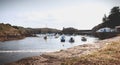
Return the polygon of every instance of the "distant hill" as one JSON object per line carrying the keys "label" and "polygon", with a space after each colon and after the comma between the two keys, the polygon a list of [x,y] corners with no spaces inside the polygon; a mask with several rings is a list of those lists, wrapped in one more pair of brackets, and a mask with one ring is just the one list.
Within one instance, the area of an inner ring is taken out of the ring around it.
{"label": "distant hill", "polygon": [[41,34],[50,33],[60,33],[61,31],[61,30],[50,28],[31,28],[32,33],[37,34],[43,33]]}
{"label": "distant hill", "polygon": [[72,27],[67,27],[69,28],[63,28],[63,31],[62,29],[61,34],[66,34],[73,35],[71,34],[83,35],[91,35],[92,30],[79,30]]}
{"label": "distant hill", "polygon": [[72,27],[67,27],[69,28],[63,28],[63,31],[62,29],[61,33],[66,34],[76,34],[78,31],[79,30]]}

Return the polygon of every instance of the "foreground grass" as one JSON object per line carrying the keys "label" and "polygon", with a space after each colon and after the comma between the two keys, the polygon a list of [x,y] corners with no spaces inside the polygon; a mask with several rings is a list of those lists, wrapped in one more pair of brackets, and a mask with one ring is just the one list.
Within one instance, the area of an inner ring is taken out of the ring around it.
{"label": "foreground grass", "polygon": [[61,65],[120,65],[120,41],[116,41],[118,42],[112,42],[108,44],[103,48],[97,51],[92,53],[93,54],[85,55],[84,56],[77,58],[79,57],[75,58],[77,57],[74,58],[66,59],[65,62],[61,63]]}

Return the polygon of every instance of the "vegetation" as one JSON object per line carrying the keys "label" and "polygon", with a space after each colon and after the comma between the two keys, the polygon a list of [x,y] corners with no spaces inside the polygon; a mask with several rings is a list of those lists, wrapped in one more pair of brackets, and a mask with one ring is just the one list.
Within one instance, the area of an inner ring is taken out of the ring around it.
{"label": "vegetation", "polygon": [[105,14],[102,20],[104,21],[102,23],[96,26],[92,29],[92,33],[94,36],[99,38],[100,39],[104,39],[113,37],[120,33],[120,31],[114,32],[110,32],[106,33],[105,31],[105,33],[101,32],[95,32],[98,30],[102,28],[107,27],[113,29],[117,28],[116,27],[116,26],[120,26],[120,9],[117,5],[115,8],[114,6],[111,10],[110,14],[107,16]]}
{"label": "vegetation", "polygon": [[74,34],[78,32],[78,30],[74,28],[70,27],[68,28],[63,28],[63,31],[62,29],[61,33],[66,34]]}
{"label": "vegetation", "polygon": [[10,35],[18,33],[19,31],[11,26],[10,24],[5,24],[1,23],[0,26],[0,35],[6,35],[4,34]]}
{"label": "vegetation", "polygon": [[32,36],[32,34],[28,29],[21,27],[17,26],[13,26],[9,24],[6,24],[0,23],[0,41],[3,41],[10,40],[23,38],[27,36]]}
{"label": "vegetation", "polygon": [[41,33],[58,33],[62,30],[60,30],[49,28],[41,28]]}
{"label": "vegetation", "polygon": [[63,65],[119,65],[120,63],[120,48],[119,50],[120,46],[120,42],[119,44],[120,41],[115,41],[117,42],[112,42],[107,45],[101,49],[97,51],[90,54],[79,57],[72,58],[68,59],[63,63],[60,64]]}
{"label": "vegetation", "polygon": [[23,38],[29,36],[36,36],[33,34],[37,34],[44,33],[42,34],[49,33],[59,33],[60,31],[60,30],[48,28],[33,28],[35,29],[31,28],[26,28],[18,26],[13,26],[9,24],[0,23],[0,41],[3,41],[16,39]]}
{"label": "vegetation", "polygon": [[92,29],[93,31],[93,33],[97,30],[101,28],[107,27],[111,28],[115,28],[115,27],[120,25],[120,9],[117,5],[115,8],[114,6],[111,10],[110,15],[109,13],[108,17],[105,15],[104,14],[103,20],[104,21],[100,24],[96,26]]}

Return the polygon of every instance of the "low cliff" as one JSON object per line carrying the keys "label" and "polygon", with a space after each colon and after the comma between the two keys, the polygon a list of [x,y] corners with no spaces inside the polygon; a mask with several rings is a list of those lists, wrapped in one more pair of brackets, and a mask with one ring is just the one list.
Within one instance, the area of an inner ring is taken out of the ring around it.
{"label": "low cliff", "polygon": [[10,24],[6,24],[0,23],[0,41],[3,41],[10,40],[23,38],[27,36],[31,36],[32,35],[31,32],[30,34],[28,30],[22,27],[12,26]]}

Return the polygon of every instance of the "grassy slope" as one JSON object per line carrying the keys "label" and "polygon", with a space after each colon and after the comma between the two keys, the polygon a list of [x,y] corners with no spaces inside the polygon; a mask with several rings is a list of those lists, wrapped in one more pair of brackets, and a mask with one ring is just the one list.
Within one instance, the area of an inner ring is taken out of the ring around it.
{"label": "grassy slope", "polygon": [[27,32],[29,31],[25,28],[17,26],[12,26],[9,24],[1,24],[0,22],[0,36],[13,35],[13,36],[20,35],[21,36],[27,34],[31,34]]}
{"label": "grassy slope", "polygon": [[16,28],[12,26],[9,24],[4,24],[0,23],[0,41],[3,41],[12,40],[24,38],[26,34],[26,30],[23,28],[19,28],[21,27]]}
{"label": "grassy slope", "polygon": [[119,65],[120,63],[120,41],[116,42],[112,42],[100,50],[96,52],[93,52],[92,54],[81,56],[83,57],[78,58],[74,58],[68,59],[63,63],[60,65]]}
{"label": "grassy slope", "polygon": [[4,24],[0,24],[0,34],[3,35],[8,34],[12,34],[19,33],[19,31],[11,26],[11,25]]}

